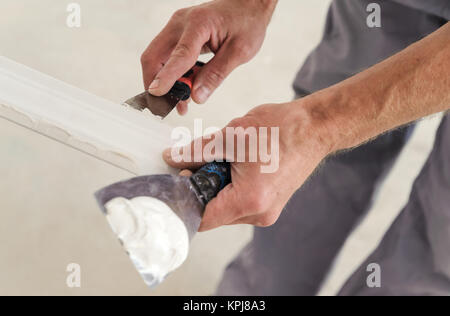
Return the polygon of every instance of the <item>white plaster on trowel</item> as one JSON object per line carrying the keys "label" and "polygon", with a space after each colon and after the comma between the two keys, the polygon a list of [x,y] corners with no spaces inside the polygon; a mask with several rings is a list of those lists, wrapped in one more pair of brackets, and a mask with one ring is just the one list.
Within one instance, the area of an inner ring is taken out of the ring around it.
{"label": "white plaster on trowel", "polygon": [[183,222],[170,208],[167,204],[155,198],[149,197],[136,197],[130,200],[120,197],[110,200],[105,206],[107,213],[107,218],[113,230],[121,241],[124,247],[137,269],[143,277],[147,285],[152,287],[162,282],[166,275],[180,266],[187,258],[189,247],[189,238],[187,230]]}
{"label": "white plaster on trowel", "polygon": [[95,96],[0,56],[0,116],[36,131],[131,172],[137,174],[172,173],[173,171],[162,161],[161,154],[163,149],[172,145],[170,137],[171,128],[159,119],[133,109],[116,104]]}

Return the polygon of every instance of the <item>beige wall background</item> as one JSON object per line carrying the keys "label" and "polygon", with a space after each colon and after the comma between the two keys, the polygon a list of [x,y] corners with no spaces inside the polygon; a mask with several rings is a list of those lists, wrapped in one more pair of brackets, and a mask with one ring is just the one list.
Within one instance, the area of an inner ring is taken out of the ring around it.
{"label": "beige wall background", "polygon": [[[212,295],[226,265],[251,237],[252,229],[246,225],[227,227],[196,235],[187,262],[154,291],[147,289],[120,246],[94,202],[92,193],[99,188],[132,175],[6,121],[0,119],[0,295]],[[0,54],[83,89],[118,103],[142,90],[139,57],[152,38],[156,35],[176,9],[203,1],[169,0],[77,0],[82,9],[82,28],[72,29],[66,26],[66,6],[73,1],[40,0],[1,0],[0,5]],[[293,95],[291,85],[296,72],[309,52],[320,40],[329,0],[281,0],[275,14],[262,50],[253,61],[234,72],[207,104],[202,106],[192,105],[188,116],[180,117],[173,112],[167,121],[174,126],[183,125],[192,128],[193,118],[204,118],[205,125],[221,127],[233,118],[244,114],[254,106],[265,103],[289,101]],[[375,246],[390,223],[407,199],[411,184],[430,149],[439,117],[423,121],[381,191],[378,200],[368,217],[349,239],[322,290],[321,295],[333,295],[349,275]],[[66,286],[67,266],[70,262],[81,264],[81,288],[70,288]]]}

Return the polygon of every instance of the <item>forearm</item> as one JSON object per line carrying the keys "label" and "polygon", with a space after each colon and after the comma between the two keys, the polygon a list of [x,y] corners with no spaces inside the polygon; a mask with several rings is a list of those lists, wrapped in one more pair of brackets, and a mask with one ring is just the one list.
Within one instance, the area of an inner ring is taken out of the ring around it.
{"label": "forearm", "polygon": [[331,152],[356,146],[378,135],[431,114],[450,109],[450,23],[426,38],[418,42],[396,55],[373,67],[353,77],[334,86],[314,94],[301,103],[306,109],[315,125],[319,127],[323,137],[330,141],[330,148]]}

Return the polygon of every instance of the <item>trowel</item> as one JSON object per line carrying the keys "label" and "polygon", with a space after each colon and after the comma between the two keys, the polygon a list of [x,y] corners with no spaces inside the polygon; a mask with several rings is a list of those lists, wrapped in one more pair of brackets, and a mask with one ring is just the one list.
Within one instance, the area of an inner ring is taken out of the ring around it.
{"label": "trowel", "polygon": [[[105,205],[112,200],[116,198],[124,198],[130,200],[136,197],[151,197],[163,202],[181,219],[185,226],[190,242],[198,230],[205,207],[225,186],[231,182],[230,164],[226,162],[214,162],[205,165],[190,177],[169,175],[156,175],[136,177],[129,180],[116,183],[102,189],[95,194],[97,201],[106,216],[108,211]],[[132,260],[134,265],[148,286],[152,288],[159,284],[160,280],[153,275],[146,272],[145,270],[139,263]]]}
{"label": "trowel", "polygon": [[[136,177],[131,179],[113,184],[98,191],[95,195],[98,203],[104,214],[108,215],[107,203],[116,198],[122,198],[130,200],[137,197],[148,197],[155,198],[164,203],[180,218],[186,229],[190,241],[198,230],[205,207],[231,180],[230,164],[226,162],[212,162],[202,167],[190,177],[169,175],[153,175]],[[173,110],[180,101],[189,99],[191,93],[193,81],[198,71],[204,64],[198,61],[195,66],[177,81],[169,93],[164,96],[158,97],[145,92],[126,101],[124,105],[140,110],[149,109],[154,115],[164,118]],[[161,281],[153,275],[146,272],[139,263],[132,260],[134,265],[148,286],[155,287]]]}

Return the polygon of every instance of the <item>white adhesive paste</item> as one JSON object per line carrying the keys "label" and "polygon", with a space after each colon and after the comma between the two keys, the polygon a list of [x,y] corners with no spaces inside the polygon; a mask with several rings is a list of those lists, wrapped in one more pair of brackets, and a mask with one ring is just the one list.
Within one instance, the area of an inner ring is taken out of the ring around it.
{"label": "white adhesive paste", "polygon": [[157,199],[150,197],[137,197],[130,200],[119,197],[108,202],[105,206],[107,210],[107,218],[113,230],[122,242],[125,249],[144,279],[148,286],[154,286],[161,282],[167,274],[179,267],[187,258],[189,247],[189,239],[187,230],[181,219],[172,211],[168,205]]}

